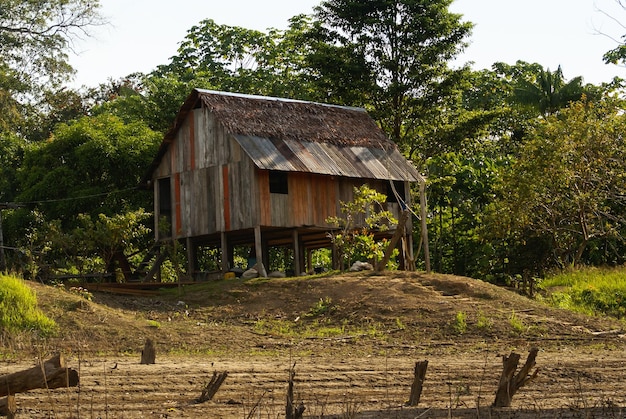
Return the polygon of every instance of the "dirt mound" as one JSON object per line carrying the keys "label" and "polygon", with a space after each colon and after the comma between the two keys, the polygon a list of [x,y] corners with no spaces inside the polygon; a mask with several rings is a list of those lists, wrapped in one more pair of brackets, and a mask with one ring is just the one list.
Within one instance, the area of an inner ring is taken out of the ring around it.
{"label": "dirt mound", "polygon": [[511,291],[477,280],[446,275],[399,272],[355,273],[312,278],[229,280],[209,282],[161,291],[158,296],[131,296],[94,292],[92,302],[66,291],[34,284],[41,306],[60,326],[61,336],[46,344],[94,353],[139,352],[147,338],[154,339],[160,351],[174,353],[246,353],[279,349],[320,350],[330,346],[353,352],[412,350],[486,345],[507,348],[523,345],[583,344],[618,339],[622,324],[612,319],[585,316],[549,307]]}
{"label": "dirt mound", "polygon": [[[36,354],[59,351],[65,354],[74,368],[80,371],[80,387],[71,391],[34,391],[18,395],[18,415],[33,418],[65,417],[200,418],[278,417],[284,415],[286,383],[290,367],[296,367],[294,399],[306,406],[305,417],[318,418],[469,418],[473,417],[516,418],[623,417],[626,389],[623,382],[625,359],[619,321],[579,315],[547,307],[514,292],[471,279],[442,275],[395,272],[381,274],[359,273],[318,278],[300,278],[215,281],[163,291],[156,297],[94,293],[92,302],[64,290],[33,283],[42,309],[59,323],[61,333],[52,340],[14,339],[12,348],[24,359],[19,366],[12,358],[0,366],[7,373],[30,367],[33,358],[30,345],[35,344]],[[537,378],[516,395],[511,409],[490,409],[502,368],[502,356],[514,351],[525,356],[531,346],[539,347]],[[419,407],[406,407],[415,361],[430,360]],[[195,401],[213,373],[227,371],[229,376],[213,400],[201,404]],[[148,337],[157,343],[156,365],[140,365],[139,353]]]}

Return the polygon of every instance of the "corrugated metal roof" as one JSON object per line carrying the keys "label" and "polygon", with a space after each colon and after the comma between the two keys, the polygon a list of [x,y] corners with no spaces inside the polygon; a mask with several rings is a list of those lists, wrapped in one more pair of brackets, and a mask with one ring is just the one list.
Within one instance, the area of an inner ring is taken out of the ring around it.
{"label": "corrugated metal roof", "polygon": [[291,171],[357,178],[403,180],[418,182],[422,180],[421,175],[400,153],[397,149],[390,149],[386,150],[359,146],[341,146],[325,143],[302,141],[270,139],[244,135],[234,135],[237,141],[259,169],[282,171]]}

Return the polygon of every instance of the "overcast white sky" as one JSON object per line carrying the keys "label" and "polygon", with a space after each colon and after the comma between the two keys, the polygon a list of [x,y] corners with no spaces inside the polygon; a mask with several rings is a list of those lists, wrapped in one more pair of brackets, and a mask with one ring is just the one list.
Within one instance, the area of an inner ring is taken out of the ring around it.
{"label": "overcast white sky", "polygon": [[[602,55],[617,44],[606,36],[598,35],[598,31],[619,39],[626,31],[598,10],[603,10],[619,21],[626,23],[626,11],[618,7],[615,0],[454,0],[451,11],[465,15],[463,20],[475,23],[473,34],[469,40],[471,44],[458,62],[473,61],[475,69],[488,68],[495,62],[500,61],[512,64],[519,60],[538,63],[554,71],[561,64],[566,79],[582,75],[585,82],[598,83],[609,81],[615,76],[626,77],[626,68],[602,63]],[[92,39],[78,42],[75,47],[78,54],[70,57],[71,64],[78,70],[74,86],[94,86],[106,82],[108,78],[119,78],[134,72],[150,72],[158,65],[167,63],[190,28],[202,20],[210,18],[221,24],[264,30],[271,27],[282,29],[287,27],[289,18],[300,13],[310,13],[320,0],[232,0],[228,1],[206,0],[101,0],[102,12],[111,24],[96,30]]]}

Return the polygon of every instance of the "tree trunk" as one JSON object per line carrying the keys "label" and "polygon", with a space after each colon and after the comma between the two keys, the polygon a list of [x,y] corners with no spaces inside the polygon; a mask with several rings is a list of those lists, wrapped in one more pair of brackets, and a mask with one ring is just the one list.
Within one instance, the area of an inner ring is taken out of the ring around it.
{"label": "tree trunk", "polygon": [[0,377],[0,397],[14,394],[40,388],[52,389],[66,387],[73,387],[78,385],[79,379],[78,372],[72,369],[66,367],[64,358],[60,354],[51,358],[43,363],[29,369],[1,376]]}
{"label": "tree trunk", "polygon": [[513,397],[518,390],[538,375],[538,369],[530,376],[530,371],[535,365],[535,359],[538,352],[538,348],[531,348],[526,362],[517,375],[515,375],[520,358],[520,355],[513,352],[508,356],[503,356],[503,369],[496,395],[493,407],[510,407]]}
{"label": "tree trunk", "polygon": [[418,406],[421,396],[424,381],[428,364],[427,360],[415,362],[414,373],[414,379],[413,383],[411,387],[411,392],[409,400],[407,404],[409,406]]}
{"label": "tree trunk", "polygon": [[401,214],[395,231],[389,243],[382,259],[378,264],[377,269],[379,271],[385,270],[387,264],[393,252],[393,250],[404,233],[407,221],[409,217],[410,213],[408,210],[404,210]]}

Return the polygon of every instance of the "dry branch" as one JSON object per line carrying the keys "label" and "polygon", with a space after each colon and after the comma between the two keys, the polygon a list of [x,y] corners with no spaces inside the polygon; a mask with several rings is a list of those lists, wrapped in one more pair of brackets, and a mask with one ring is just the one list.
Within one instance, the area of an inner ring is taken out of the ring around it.
{"label": "dry branch", "polygon": [[538,352],[538,348],[532,348],[524,365],[516,376],[515,374],[520,359],[520,355],[513,352],[508,356],[503,356],[503,369],[493,406],[494,407],[510,407],[513,397],[518,390],[536,377],[539,371],[537,368],[531,376],[530,371],[535,365],[535,360]]}
{"label": "dry branch", "polygon": [[59,354],[46,361],[29,369],[1,376],[0,377],[0,397],[28,391],[33,389],[42,388],[52,389],[66,387],[73,387],[78,385],[79,379],[78,372],[67,367],[64,358]]}
{"label": "dry branch", "polygon": [[302,402],[300,404],[297,408],[294,408],[293,403],[293,392],[295,372],[295,363],[294,366],[290,369],[289,374],[288,388],[286,402],[286,419],[301,419],[306,408]]}
{"label": "dry branch", "polygon": [[414,372],[414,380],[411,387],[411,392],[409,400],[407,404],[409,406],[418,406],[421,396],[424,381],[428,364],[428,360],[424,360],[415,363]]}
{"label": "dry branch", "polygon": [[227,377],[229,372],[218,373],[215,371],[210,381],[204,388],[200,396],[196,401],[198,403],[202,403],[211,400],[217,392]]}

